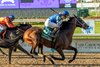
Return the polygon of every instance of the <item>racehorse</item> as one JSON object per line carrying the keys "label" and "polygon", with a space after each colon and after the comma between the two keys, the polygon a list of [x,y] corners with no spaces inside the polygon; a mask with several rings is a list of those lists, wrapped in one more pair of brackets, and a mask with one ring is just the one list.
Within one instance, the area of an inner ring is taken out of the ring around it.
{"label": "racehorse", "polygon": [[11,55],[13,47],[15,47],[15,45],[19,40],[22,36],[23,35],[20,35],[15,38],[13,39],[1,39],[0,42],[0,47],[3,48],[8,48],[9,50],[9,64],[11,64]]}
{"label": "racehorse", "polygon": [[[12,49],[17,48],[25,53],[33,57],[32,55],[29,54],[29,53],[19,45],[17,45],[18,44],[18,41],[19,39],[23,40],[22,38],[23,38],[23,34],[25,30],[27,30],[28,28],[33,27],[30,24],[19,24],[18,26],[15,27],[15,28],[8,28],[6,30],[4,36],[2,36],[3,39],[2,40],[0,40],[0,47],[5,46],[3,48],[9,48],[9,64],[11,64],[11,55],[12,55]],[[14,39],[15,38],[18,36],[21,35],[20,38],[17,38],[17,41],[16,44],[15,44],[16,39]],[[3,54],[8,55],[2,51],[0,48],[1,51]],[[14,38],[12,38],[12,36],[11,36],[12,33],[14,35]],[[12,40],[14,39],[15,41],[13,43]],[[11,43],[9,41],[11,41]],[[15,33],[15,32],[17,32]],[[17,33],[17,34],[16,33]],[[16,34],[16,35],[15,34]],[[21,34],[22,34],[22,35]],[[12,44],[11,43],[12,43]]]}
{"label": "racehorse", "polygon": [[44,38],[43,38],[41,34],[42,34],[42,29],[38,27],[32,27],[26,30],[23,36],[24,41],[28,43],[32,46],[32,50],[34,50],[31,52],[35,53],[35,50],[37,46],[40,46],[41,48],[41,53],[43,53],[43,45],[49,48],[53,48],[54,49],[60,54],[61,58],[55,57],[53,55],[49,55],[52,56],[50,57],[56,60],[64,60],[65,58],[63,51],[64,50],[74,50],[75,52],[73,58],[70,60],[69,61],[70,64],[73,60],[75,60],[77,53],[78,52],[76,48],[72,46],[71,45],[73,35],[76,27],[78,27],[86,29],[89,27],[81,18],[74,15],[74,17],[69,17],[71,18],[67,21],[63,21],[61,25],[61,26],[57,32],[57,36],[56,37],[54,42],[53,40],[53,42],[48,40]]}
{"label": "racehorse", "polygon": [[28,28],[33,27],[29,24],[20,24],[14,28],[8,28],[6,29],[4,34],[2,35],[2,39],[6,38],[7,39],[11,39],[12,38],[11,34],[13,34],[14,38],[15,37],[20,34],[23,33],[24,33],[24,30],[25,32]]}

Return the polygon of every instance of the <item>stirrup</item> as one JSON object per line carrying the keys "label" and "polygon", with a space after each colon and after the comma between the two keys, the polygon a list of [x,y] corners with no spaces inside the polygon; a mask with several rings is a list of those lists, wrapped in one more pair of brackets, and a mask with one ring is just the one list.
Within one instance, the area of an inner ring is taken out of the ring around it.
{"label": "stirrup", "polygon": [[55,38],[55,35],[53,34],[49,34],[50,37]]}

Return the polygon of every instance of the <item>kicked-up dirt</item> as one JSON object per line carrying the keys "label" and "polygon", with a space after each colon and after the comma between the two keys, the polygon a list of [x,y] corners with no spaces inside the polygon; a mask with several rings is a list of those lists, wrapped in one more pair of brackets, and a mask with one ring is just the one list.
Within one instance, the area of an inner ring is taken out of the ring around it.
{"label": "kicked-up dirt", "polygon": [[[74,53],[67,53],[66,51],[65,55],[66,59],[63,61],[53,60],[55,64],[52,64],[47,58],[45,62],[43,62],[43,58],[41,57],[32,58],[29,56],[19,51],[16,52],[13,52],[12,57],[11,64],[8,63],[8,56],[2,55],[0,52],[0,67],[100,67],[100,53],[78,53],[76,58],[72,63],[68,63],[68,59],[69,60],[72,58],[73,54]],[[49,53],[43,53],[46,54],[48,56],[50,54],[51,54],[57,57],[60,57],[58,53],[54,52],[56,53],[51,53],[47,52]],[[7,54],[7,51],[6,52]]]}

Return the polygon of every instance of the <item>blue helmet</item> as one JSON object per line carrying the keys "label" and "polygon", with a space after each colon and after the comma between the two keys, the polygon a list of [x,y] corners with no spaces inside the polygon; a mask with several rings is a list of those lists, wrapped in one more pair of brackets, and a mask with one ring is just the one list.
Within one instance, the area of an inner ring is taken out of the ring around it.
{"label": "blue helmet", "polygon": [[69,12],[65,10],[61,13],[64,15],[68,15],[69,17]]}
{"label": "blue helmet", "polygon": [[13,20],[15,19],[15,16],[13,15],[9,15],[8,17]]}

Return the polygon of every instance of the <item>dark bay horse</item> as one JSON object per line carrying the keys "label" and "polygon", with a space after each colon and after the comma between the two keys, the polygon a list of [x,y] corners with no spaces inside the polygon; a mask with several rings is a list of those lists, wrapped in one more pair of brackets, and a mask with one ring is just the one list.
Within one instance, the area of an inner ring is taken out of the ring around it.
{"label": "dark bay horse", "polygon": [[[32,25],[29,24],[19,24],[18,26],[15,27],[15,28],[7,28],[6,31],[3,37],[3,39],[0,40],[0,46],[1,48],[9,48],[9,64],[11,64],[11,55],[12,55],[12,51],[14,48],[17,48],[25,53],[33,57],[32,55],[29,54],[25,49],[23,49],[20,45],[18,45],[18,41],[19,41],[19,39],[23,40],[23,33],[24,33],[24,31],[26,31],[28,28],[32,27]],[[0,49],[3,54],[7,54],[2,51],[1,49]],[[18,37],[19,35],[21,35],[19,38],[17,38],[17,40],[15,38]],[[14,35],[14,37],[11,36],[12,33]],[[13,41],[13,39],[15,40]],[[15,34],[17,34],[15,35]],[[15,32],[16,32],[16,33]],[[11,41],[11,42],[10,42]],[[16,43],[15,42],[16,42]]]}
{"label": "dark bay horse", "polygon": [[5,34],[1,37],[4,39],[6,38],[7,39],[11,39],[12,38],[11,34],[15,37],[20,34],[23,33],[25,33],[23,32],[27,30],[27,29],[32,27],[32,25],[30,24],[20,24],[14,28],[8,28],[5,30]]}
{"label": "dark bay horse", "polygon": [[52,43],[52,41],[50,41],[42,37],[41,38],[42,29],[38,27],[34,27],[30,28],[29,29],[25,31],[23,38],[25,42],[29,43],[32,47],[33,52],[35,53],[35,50],[37,46],[41,46],[41,54],[43,51],[42,52],[43,48],[43,45],[49,48],[53,48],[59,53],[61,57],[60,58],[56,57],[52,56],[54,55],[50,55],[53,59],[60,60],[64,60],[65,58],[63,51],[64,50],[74,50],[75,52],[73,57],[70,61],[69,59],[69,63],[73,61],[74,60],[75,60],[77,53],[78,52],[76,48],[71,46],[72,39],[73,35],[74,32],[76,27],[78,27],[86,29],[89,27],[81,18],[75,16],[73,17],[69,17],[71,18],[67,21],[63,21],[61,26],[57,34],[57,36],[55,40],[56,41]]}

